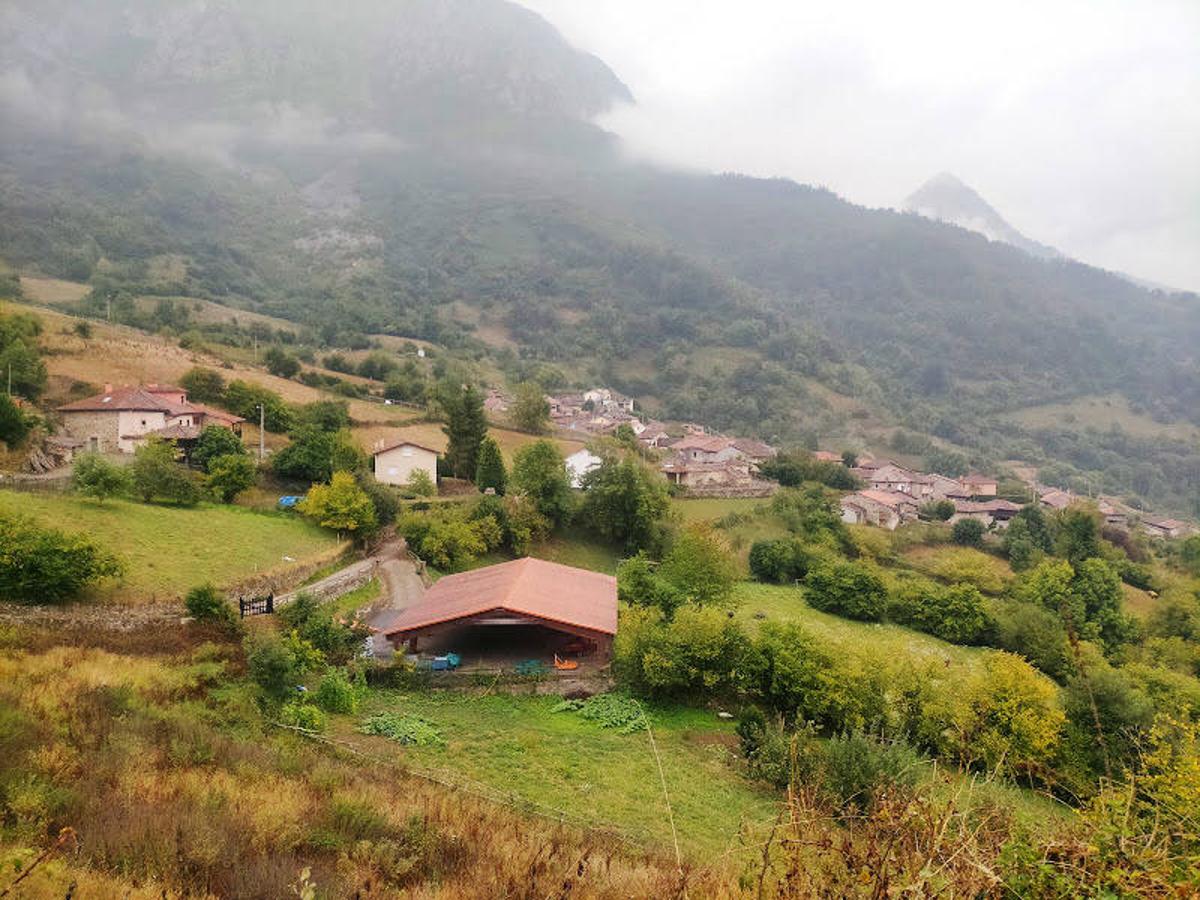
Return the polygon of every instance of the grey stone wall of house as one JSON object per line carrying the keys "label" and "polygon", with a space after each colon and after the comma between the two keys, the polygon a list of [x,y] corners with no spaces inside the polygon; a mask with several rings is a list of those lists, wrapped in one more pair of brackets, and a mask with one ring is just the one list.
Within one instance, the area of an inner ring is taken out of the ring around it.
{"label": "grey stone wall of house", "polygon": [[[81,449],[85,452],[94,449],[110,453],[118,451],[119,427],[119,413],[102,411],[79,411],[62,413],[64,428],[68,434],[85,442]],[[93,448],[88,442],[94,436],[99,439],[99,447]]]}

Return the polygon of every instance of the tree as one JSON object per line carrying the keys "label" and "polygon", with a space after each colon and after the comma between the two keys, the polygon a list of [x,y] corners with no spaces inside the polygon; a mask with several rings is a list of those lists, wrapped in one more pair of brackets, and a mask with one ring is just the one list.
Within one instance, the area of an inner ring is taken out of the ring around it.
{"label": "tree", "polygon": [[343,531],[362,536],[372,534],[377,525],[376,513],[370,498],[358,485],[350,472],[339,471],[334,473],[329,484],[314,484],[304,500],[297,504],[298,512],[324,527],[336,530],[340,536]]}
{"label": "tree", "polygon": [[407,491],[417,497],[429,497],[436,496],[437,492],[437,486],[427,472],[423,469],[414,469],[408,482],[405,487]]}
{"label": "tree", "polygon": [[1071,669],[1070,650],[1067,635],[1058,614],[1033,603],[1013,600],[996,604],[992,610],[995,633],[995,646],[1021,656],[1052,678],[1062,680]]}
{"label": "tree", "polygon": [[481,491],[485,491],[489,488],[493,489],[496,495],[503,496],[505,492],[507,481],[507,474],[499,444],[489,435],[482,441],[479,449],[475,479],[476,487]]}
{"label": "tree", "polygon": [[218,403],[223,399],[225,390],[225,381],[221,374],[213,369],[202,367],[194,367],[184,374],[179,381],[180,386],[186,391],[190,400],[203,403]]}
{"label": "tree", "polygon": [[675,611],[682,603],[683,599],[676,587],[658,574],[656,563],[642,551],[621,562],[617,572],[618,597],[621,602],[634,606],[657,607],[662,613],[665,619],[671,619]]}
{"label": "tree", "polygon": [[301,364],[297,358],[279,346],[275,345],[268,349],[264,356],[265,365],[271,374],[284,378],[293,378],[300,372]]}
{"label": "tree", "polygon": [[683,529],[676,537],[658,570],[658,576],[673,586],[682,599],[701,605],[720,605],[729,602],[738,574],[733,558],[720,536],[710,527],[700,524]]}
{"label": "tree", "polygon": [[773,539],[765,539],[754,542],[750,548],[748,561],[751,575],[759,581],[784,584],[803,578],[807,574],[809,558],[802,545],[795,537]]}
{"label": "tree", "polygon": [[848,450],[844,450],[841,455],[842,463],[848,469],[857,467],[858,463],[858,456],[854,451]]}
{"label": "tree", "polygon": [[611,457],[582,477],[584,496],[580,511],[580,520],[591,530],[606,539],[621,543],[631,552],[644,549],[652,552],[660,546],[664,537],[664,524],[669,508],[669,497],[666,484],[660,475],[631,458],[620,460]]}
{"label": "tree", "polygon": [[973,518],[963,518],[954,524],[952,531],[952,538],[955,543],[965,546],[978,547],[982,544],[985,529],[982,522]]}
{"label": "tree", "polygon": [[223,403],[228,410],[254,423],[259,421],[259,404],[263,407],[265,427],[267,431],[274,433],[285,433],[292,429],[295,423],[295,415],[291,407],[286,404],[278,394],[266,388],[240,380],[236,380],[229,383],[225,391]]}
{"label": "tree", "polygon": [[11,380],[11,392],[29,399],[37,399],[45,388],[48,373],[38,350],[38,337],[41,332],[41,322],[33,316],[24,313],[13,315],[0,314],[0,373],[3,377],[3,384],[7,387]]}
{"label": "tree", "polygon": [[72,484],[75,491],[81,495],[95,498],[101,502],[113,496],[117,496],[128,490],[131,484],[129,473],[123,468],[95,453],[87,453],[75,459],[72,477]]}
{"label": "tree", "polygon": [[291,442],[272,457],[272,472],[283,478],[312,482],[324,482],[330,480],[334,471],[357,471],[366,467],[366,458],[348,430],[329,432],[312,425],[298,427],[290,436]]}
{"label": "tree", "polygon": [[30,429],[28,420],[22,411],[7,394],[0,394],[0,441],[11,447],[16,447],[24,440]]}
{"label": "tree", "polygon": [[0,515],[0,601],[20,603],[58,603],[78,595],[83,589],[105,579],[121,575],[125,567],[118,558],[86,536],[40,527],[28,518]]}
{"label": "tree", "polygon": [[191,473],[175,462],[176,451],[174,444],[157,437],[150,437],[136,450],[134,460],[129,469],[134,492],[146,502],[158,498],[181,505],[194,505],[199,499],[199,489]]}
{"label": "tree", "polygon": [[376,350],[367,355],[358,365],[357,373],[362,377],[380,381],[386,380],[391,373],[399,367],[395,358],[387,353]]}
{"label": "tree", "polygon": [[212,460],[218,457],[233,455],[245,455],[247,451],[240,437],[228,428],[210,425],[203,428],[191,455],[191,462],[205,472],[210,471],[209,465]]}
{"label": "tree", "polygon": [[570,477],[560,450],[552,441],[540,440],[523,447],[515,455],[511,478],[512,489],[530,498],[539,513],[545,517],[555,526],[563,524],[569,517],[572,507],[572,497]]}
{"label": "tree", "polygon": [[1100,517],[1096,510],[1082,504],[1074,504],[1058,514],[1055,520],[1055,544],[1058,554],[1074,565],[1093,557],[1100,556]]}
{"label": "tree", "polygon": [[550,408],[541,386],[535,382],[527,381],[517,385],[511,412],[514,423],[518,429],[535,434],[544,433],[549,422]]}
{"label": "tree", "polygon": [[860,482],[848,468],[841,463],[819,460],[807,452],[798,453],[781,453],[761,464],[760,471],[763,476],[776,481],[786,487],[798,487],[806,482],[816,482],[841,490],[854,490],[861,486]]}
{"label": "tree", "polygon": [[1194,576],[1200,577],[1200,533],[1189,537],[1180,544],[1179,553],[1180,561],[1185,569]]}
{"label": "tree", "polygon": [[309,403],[299,407],[296,411],[296,424],[301,427],[310,426],[325,431],[333,432],[351,427],[348,401],[342,400],[323,400]]}
{"label": "tree", "polygon": [[487,435],[487,423],[482,398],[472,385],[458,389],[451,387],[443,389],[439,398],[447,417],[447,424],[442,428],[448,439],[445,461],[455,477],[471,480],[476,474],[480,444]]}
{"label": "tree", "polygon": [[255,484],[257,472],[255,462],[245,453],[221,455],[209,461],[206,485],[223,503],[231,503],[241,493]]}
{"label": "tree", "polygon": [[862,565],[849,562],[840,562],[816,567],[808,573],[805,595],[810,605],[817,609],[855,619],[867,621],[879,621],[883,616],[887,602],[887,593],[883,582],[872,572]]}

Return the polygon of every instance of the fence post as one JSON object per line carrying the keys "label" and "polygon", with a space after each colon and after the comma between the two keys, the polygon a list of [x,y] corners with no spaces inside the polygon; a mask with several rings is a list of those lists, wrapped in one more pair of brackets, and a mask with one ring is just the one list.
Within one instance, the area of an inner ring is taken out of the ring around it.
{"label": "fence post", "polygon": [[246,610],[246,605],[244,597],[239,597],[238,601],[239,609],[239,613],[241,618],[245,618]]}
{"label": "fence post", "polygon": [[266,602],[266,610],[268,614],[274,614],[274,596],[272,591],[267,595]]}

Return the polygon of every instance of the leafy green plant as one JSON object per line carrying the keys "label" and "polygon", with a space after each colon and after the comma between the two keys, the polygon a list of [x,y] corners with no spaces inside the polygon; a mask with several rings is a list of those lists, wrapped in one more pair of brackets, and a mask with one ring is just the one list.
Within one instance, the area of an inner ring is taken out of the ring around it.
{"label": "leafy green plant", "polygon": [[357,729],[362,733],[387,737],[402,744],[420,746],[438,746],[445,743],[440,731],[430,722],[418,716],[399,713],[382,713],[365,719]]}
{"label": "leafy green plant", "polygon": [[625,695],[613,693],[604,693],[595,695],[584,700],[570,699],[557,704],[553,709],[554,712],[571,712],[606,729],[613,729],[623,734],[630,734],[646,728],[646,717],[640,704],[635,700]]}

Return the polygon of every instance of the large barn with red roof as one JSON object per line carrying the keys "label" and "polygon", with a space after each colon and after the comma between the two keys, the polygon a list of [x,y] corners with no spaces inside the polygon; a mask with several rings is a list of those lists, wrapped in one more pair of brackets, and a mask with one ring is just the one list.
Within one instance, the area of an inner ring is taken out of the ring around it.
{"label": "large barn with red roof", "polygon": [[469,630],[475,639],[502,645],[515,630],[543,632],[548,648],[574,646],[587,655],[593,653],[605,660],[611,655],[612,641],[617,629],[617,590],[615,577],[529,557],[441,578],[415,603],[397,613],[385,623],[380,623],[379,630],[396,646],[407,644],[410,652],[418,652],[431,644],[444,643],[449,634],[465,640]]}

